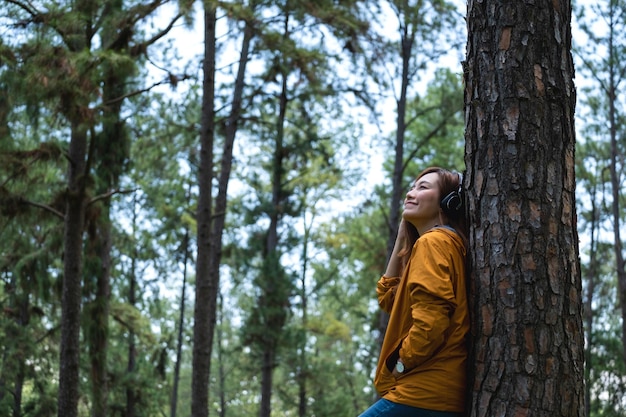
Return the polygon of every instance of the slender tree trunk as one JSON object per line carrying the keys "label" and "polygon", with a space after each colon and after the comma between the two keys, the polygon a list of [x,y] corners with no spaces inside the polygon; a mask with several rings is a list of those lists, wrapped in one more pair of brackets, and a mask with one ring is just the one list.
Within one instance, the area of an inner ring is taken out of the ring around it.
{"label": "slender tree trunk", "polygon": [[[137,353],[136,342],[136,336],[134,331],[130,329],[128,336],[127,361],[126,374],[132,378],[137,371],[136,368]],[[126,396],[125,417],[135,417],[136,415],[138,395],[137,394],[137,388],[131,382],[126,387]],[[136,275],[136,258],[133,258],[132,262],[130,283],[129,284],[129,295],[128,299],[131,306],[136,306],[136,288],[137,284]]]}
{"label": "slender tree trunk", "polygon": [[247,24],[244,32],[238,72],[235,84],[231,112],[226,125],[226,136],[224,142],[215,207],[212,211],[212,167],[215,124],[213,103],[214,95],[215,50],[216,44],[215,33],[216,5],[211,2],[205,2],[205,46],[203,102],[201,159],[199,177],[200,195],[198,205],[198,248],[196,272],[196,299],[194,315],[194,346],[192,380],[192,417],[206,417],[208,410],[208,380],[210,373],[210,363],[212,344],[216,321],[217,299],[219,288],[219,266],[221,261],[222,237],[225,221],[228,185],[232,166],[232,157],[234,141],[240,116],[245,72],[252,33],[251,25]]}
{"label": "slender tree trunk", "polygon": [[[12,393],[13,397],[13,417],[22,417],[22,402],[26,372],[25,373],[27,356],[23,348],[21,352],[17,352],[17,358],[11,358],[11,360],[16,361],[15,367],[17,368],[15,379],[14,388]],[[16,306],[19,313],[19,318],[17,321],[17,328],[20,333],[24,333],[28,330],[28,326],[30,322],[30,303],[28,294],[24,294],[21,296],[17,296],[17,304]],[[21,347],[18,343],[18,349]]]}
{"label": "slender tree trunk", "polygon": [[11,130],[9,126],[9,122],[8,117],[12,104],[10,104],[9,97],[8,87],[5,85],[0,87],[0,141],[10,137]]}
{"label": "slender tree trunk", "polygon": [[[407,126],[406,121],[406,115],[407,93],[411,75],[410,72],[410,62],[412,57],[414,41],[414,33],[410,32],[408,26],[404,25],[402,30],[400,42],[402,65],[399,96],[397,102],[396,129],[396,134],[394,158],[394,166],[392,180],[392,194],[390,203],[389,220],[389,231],[387,243],[387,260],[390,257],[393,250],[401,217],[401,206],[403,197],[402,192],[407,190],[407,184],[404,184],[404,173],[405,169],[404,154],[404,144],[405,134]],[[379,328],[378,343],[381,347],[385,334],[389,318],[389,314],[380,309],[379,314]]]}
{"label": "slender tree trunk", "polygon": [[[280,208],[283,203],[283,189],[284,127],[288,102],[287,89],[287,76],[282,74],[278,116],[277,120],[272,163],[271,183],[272,187],[272,208],[269,214],[270,220],[264,252],[264,267],[261,273],[263,278],[262,296],[259,302],[261,312],[266,318],[263,322],[272,329],[262,337],[261,394],[259,417],[271,417],[271,400],[273,388],[273,375],[276,364],[276,357],[279,340],[284,324],[284,320],[282,308],[288,303],[288,299],[283,299],[285,294],[283,278],[285,274],[281,273],[278,231],[279,224],[281,220],[281,212]],[[284,37],[289,36],[288,14],[284,23]]]}
{"label": "slender tree trunk", "polygon": [[13,398],[12,417],[22,417],[22,411],[21,409],[23,392],[25,377],[25,364],[21,361],[17,365],[17,372],[15,376],[15,381],[13,394]]}
{"label": "slender tree trunk", "polygon": [[310,237],[311,226],[306,224],[306,219],[304,215],[304,230],[302,260],[302,265],[300,290],[300,294],[302,309],[302,335],[300,336],[299,351],[299,361],[298,370],[296,376],[298,383],[298,417],[307,417],[307,401],[308,397],[307,392],[308,366],[307,350],[308,324],[308,298],[306,280],[308,265],[308,245]]}
{"label": "slender tree trunk", "polygon": [[183,263],[183,279],[182,283],[180,307],[179,308],[180,312],[178,324],[177,344],[176,351],[176,357],[173,381],[173,386],[170,407],[170,417],[176,417],[177,410],[178,390],[182,357],[183,342],[185,313],[186,297],[186,286],[187,266],[189,259],[189,230],[186,228],[183,243],[184,256]]}
{"label": "slender tree trunk", "polygon": [[396,128],[396,136],[394,158],[394,168],[392,182],[392,197],[390,206],[389,221],[389,237],[387,243],[387,258],[392,253],[400,220],[401,202],[404,196],[401,194],[406,190],[408,185],[403,183],[404,179],[404,170],[405,166],[404,157],[404,141],[406,129],[406,114],[407,92],[410,79],[409,68],[414,40],[405,27],[404,31],[401,36],[402,73],[401,78],[400,91],[397,103]]}
{"label": "slender tree trunk", "polygon": [[2,352],[2,356],[0,360],[0,365],[1,363],[4,372],[0,372],[0,402],[4,403],[7,393],[10,392],[6,378],[6,366],[9,356],[6,348]]}
{"label": "slender tree trunk", "polygon": [[[623,356],[622,360],[626,363],[626,263],[621,236],[620,225],[621,214],[620,199],[622,191],[621,180],[618,165],[618,160],[622,160],[623,158],[618,149],[617,126],[617,111],[615,107],[617,83],[614,65],[611,69],[609,92],[609,113],[611,153],[610,166],[609,168],[612,188],[612,203],[611,208],[613,221],[614,241],[613,245],[616,262],[616,267],[618,286],[618,301],[621,307],[622,325],[622,336]],[[613,45],[611,41],[609,55],[612,57],[618,55],[613,50]]]}
{"label": "slender tree trunk", "polygon": [[[131,265],[129,273],[128,294],[127,293],[128,304],[132,307],[136,307],[137,299],[137,259],[139,259],[139,250],[135,247],[132,254]],[[136,360],[137,356],[136,343],[136,336],[134,330],[129,328],[127,354],[127,366],[126,373],[131,381],[136,371]],[[126,403],[124,417],[136,417],[137,395],[137,388],[130,382],[126,387]],[[133,194],[132,235],[136,237],[137,229],[137,196]]]}
{"label": "slender tree trunk", "polygon": [[205,43],[203,69],[204,74],[202,107],[200,163],[198,175],[199,196],[198,200],[197,219],[196,295],[194,313],[194,337],[192,368],[192,397],[191,412],[193,417],[208,417],[208,393],[216,306],[215,301],[218,288],[218,276],[212,275],[214,271],[211,267],[215,253],[214,249],[217,242],[211,242],[212,208],[213,151],[215,128],[214,91],[216,34],[215,30],[216,18],[216,3],[207,0],[204,4],[205,36]]}
{"label": "slender tree trunk", "polygon": [[[57,406],[58,417],[78,417],[80,350],[80,338],[83,261],[83,238],[86,208],[86,182],[89,175],[88,156],[87,158],[89,122],[83,118],[89,113],[85,98],[69,94],[62,96],[61,110],[70,123],[70,140],[68,154],[69,164],[67,178],[66,204],[64,217],[63,256],[64,265],[63,272],[61,319],[61,328],[58,399]],[[74,33],[65,39],[70,52],[75,53],[89,47],[90,38],[85,34],[90,30],[86,28],[83,33]],[[76,3],[73,11],[83,13],[88,17],[90,8],[86,1],[81,0]]]}
{"label": "slender tree trunk", "polygon": [[225,221],[228,185],[230,177],[234,142],[240,117],[245,74],[250,44],[253,34],[251,22],[245,25],[238,71],[235,83],[232,106],[227,122],[218,182],[218,190],[213,211],[212,208],[212,188],[213,148],[215,125],[214,92],[215,52],[216,42],[215,35],[216,3],[208,0],[205,4],[205,57],[203,67],[204,72],[201,147],[201,157],[199,174],[198,229],[198,246],[196,270],[196,298],[194,314],[194,338],[192,380],[192,417],[206,417],[208,413],[208,383],[213,339],[216,321],[217,297],[219,290],[219,267],[221,262],[222,238]]}
{"label": "slender tree trunk", "polygon": [[469,360],[475,377],[469,384],[471,391],[470,416],[583,416],[585,412],[584,397],[584,366],[581,282],[576,225],[574,158],[574,121],[575,93],[571,52],[570,1],[536,1],[470,0],[468,4],[468,42],[465,75],[467,188],[470,217],[470,252],[473,275],[474,357]]}
{"label": "slender tree trunk", "polygon": [[72,126],[69,154],[68,190],[64,226],[64,269],[62,295],[61,339],[58,403],[58,417],[77,417],[79,392],[79,356],[80,346],[79,342],[80,330],[82,264],[83,254],[83,229],[85,213],[85,191],[84,184],[86,173],[87,134],[85,126],[74,122]]}
{"label": "slender tree trunk", "polygon": [[96,276],[96,290],[94,300],[91,304],[89,310],[90,321],[87,325],[89,337],[89,353],[91,364],[92,410],[92,417],[107,417],[108,383],[107,360],[109,324],[110,272],[111,226],[109,218],[110,203],[108,200],[103,202],[100,216],[96,221],[97,234],[91,237],[89,244],[98,246],[92,249],[91,256],[98,256],[99,262],[94,263],[99,266],[98,270],[92,271]]}
{"label": "slender tree trunk", "polygon": [[262,356],[261,379],[261,399],[259,415],[261,417],[267,417],[271,416],[271,399],[272,393],[273,375],[275,364],[276,351],[275,347],[268,344],[266,346]]}
{"label": "slender tree trunk", "polygon": [[[611,207],[612,211],[614,236],[614,249],[618,282],[618,300],[621,306],[622,320],[622,338],[623,360],[626,365],[626,262],[624,254],[620,228],[620,216],[622,209],[619,204],[622,191],[621,180],[617,161],[622,161],[623,157],[618,148],[618,125],[621,121],[615,106],[617,101],[618,83],[623,81],[623,70],[617,63],[622,60],[618,59],[611,59],[609,94],[609,115],[611,142],[611,153],[610,172],[613,202]],[[623,10],[611,7],[612,11],[610,16],[611,22],[609,26],[610,31],[609,50],[609,58],[618,57],[621,53],[614,43],[615,29],[614,21],[619,17],[623,19]],[[612,5],[617,3],[611,2]]]}
{"label": "slender tree trunk", "polygon": [[[595,290],[595,285],[598,278],[598,274],[597,253],[598,247],[596,239],[598,223],[598,212],[595,198],[596,194],[594,185],[591,201],[591,218],[590,233],[591,237],[590,246],[590,255],[587,279],[587,291],[584,311],[586,340],[585,349],[585,381],[590,381],[589,374],[591,369],[593,369],[592,356],[592,346],[594,346],[593,331],[594,319],[593,302]],[[591,388],[588,382],[585,386],[585,400],[586,410],[585,415],[590,417],[591,393]]]}
{"label": "slender tree trunk", "polygon": [[226,376],[224,355],[223,354],[224,350],[223,341],[223,325],[224,319],[223,302],[223,298],[220,292],[219,299],[219,325],[217,328],[217,341],[218,351],[217,355],[218,359],[218,371],[219,393],[219,402],[220,404],[219,417],[225,417],[227,413],[226,408]]}
{"label": "slender tree trunk", "polygon": [[[91,256],[97,257],[99,262],[91,262],[92,265],[99,265],[98,269],[89,271],[96,279],[95,297],[90,309],[91,320],[87,325],[89,332],[88,342],[90,347],[92,400],[92,417],[108,417],[109,385],[107,359],[108,355],[111,278],[111,254],[112,246],[111,199],[107,198],[99,202],[98,216],[89,216],[94,223],[95,234],[88,234]],[[102,131],[96,138],[95,149],[96,167],[96,191],[98,195],[106,195],[119,187],[119,178],[123,174],[128,157],[129,139],[121,113],[127,83],[132,74],[130,69],[114,61],[104,61],[102,70],[103,82],[102,92],[103,104]],[[104,39],[115,40],[110,47],[109,53],[121,55],[125,54],[129,46],[132,30],[119,31],[117,20],[111,17],[122,15],[123,0],[109,2],[108,17],[104,22],[102,34]]]}

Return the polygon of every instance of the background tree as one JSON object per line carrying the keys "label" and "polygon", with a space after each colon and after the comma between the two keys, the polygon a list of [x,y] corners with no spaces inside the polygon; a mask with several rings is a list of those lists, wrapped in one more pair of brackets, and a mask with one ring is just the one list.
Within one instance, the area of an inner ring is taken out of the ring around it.
{"label": "background tree", "polygon": [[[11,87],[15,92],[24,93],[34,85],[42,87],[24,95],[33,108],[49,108],[61,117],[55,123],[56,133],[67,136],[67,158],[70,162],[67,177],[67,192],[59,196],[60,211],[51,206],[39,205],[52,212],[64,212],[65,231],[63,245],[61,344],[59,373],[58,408],[59,415],[77,415],[79,397],[81,304],[83,295],[88,301],[94,293],[93,319],[96,324],[85,337],[91,343],[93,384],[92,401],[95,415],[106,415],[108,391],[108,377],[106,358],[108,347],[110,245],[109,204],[107,200],[100,208],[97,203],[108,199],[114,193],[111,189],[119,177],[125,157],[125,135],[120,116],[120,105],[126,97],[124,88],[134,67],[134,61],[167,32],[169,27],[152,37],[139,40],[131,38],[137,23],[155,11],[162,3],[156,2],[147,7],[130,4],[122,14],[123,5],[115,4],[116,14],[102,5],[81,3],[51,7],[38,3],[7,2],[7,19],[22,31],[23,36],[13,38],[15,56],[19,57],[17,70],[23,79],[12,79]],[[90,226],[91,245],[95,269],[83,269],[83,236],[86,224]],[[97,283],[94,287],[82,285],[83,271],[89,271]],[[93,40],[102,34],[110,43],[98,43]],[[116,139],[119,146],[106,150]],[[97,18],[102,12],[108,17],[104,21]],[[43,63],[48,70],[45,74],[40,72]]]}
{"label": "background tree", "polygon": [[[623,361],[615,359],[621,357],[621,330],[620,315],[612,314],[616,310],[617,294],[613,256],[613,247],[606,235],[607,219],[610,215],[608,200],[610,196],[608,191],[609,175],[606,163],[610,151],[607,143],[600,140],[588,140],[584,144],[579,143],[577,147],[577,175],[579,188],[587,198],[579,199],[579,233],[583,236],[581,243],[582,268],[585,287],[585,367],[586,415],[621,415],[621,410],[625,409],[623,402],[626,388],[621,381],[625,371]],[[594,136],[591,132],[596,128],[589,122],[581,131],[586,138]]]}
{"label": "background tree", "polygon": [[471,363],[475,363],[470,410],[472,416],[529,414],[536,415],[584,416],[582,302],[576,223],[574,159],[574,118],[575,94],[571,53],[570,4],[545,1],[532,3],[491,1],[468,4],[468,43],[465,73],[467,190],[469,203],[471,260],[473,268],[473,289],[474,351]]}
{"label": "background tree", "polygon": [[[65,3],[18,3],[46,11],[51,20],[32,19],[13,1],[2,2],[0,33],[0,334],[0,415],[56,416],[59,391],[64,209],[71,124],[60,110],[61,98],[70,103],[80,78],[93,88],[78,92],[90,110],[86,185],[81,300],[78,413],[82,417],[108,410],[108,415],[143,416],[190,413],[193,372],[206,376],[207,413],[224,417],[258,416],[261,390],[270,389],[272,415],[355,416],[369,405],[374,395],[371,376],[378,354],[378,308],[372,288],[385,263],[389,228],[402,70],[400,26],[416,29],[406,94],[400,201],[405,187],[426,164],[463,169],[460,57],[463,41],[448,43],[462,26],[448,26],[437,45],[451,52],[438,61],[430,45],[436,30],[423,34],[407,20],[414,10],[392,2],[221,2],[216,4],[215,84],[211,178],[213,221],[224,221],[222,236],[208,238],[212,245],[223,245],[223,260],[208,259],[216,272],[207,275],[216,289],[198,300],[206,304],[216,296],[213,346],[203,344],[205,367],[193,369],[194,320],[181,313],[195,307],[194,297],[185,294],[185,245],[198,246],[198,182],[203,91],[203,3],[195,3],[196,24],[176,17],[186,10],[175,2],[84,3],[86,14],[63,14]],[[624,375],[622,329],[614,247],[612,182],[608,166],[611,154],[605,97],[579,60],[579,142],[576,151],[580,245],[586,294],[587,368],[590,415],[624,415]],[[275,266],[289,290],[282,294],[284,324],[277,332],[271,385],[261,383],[259,360],[263,345],[244,337],[260,333],[249,326],[263,291],[263,244],[274,212],[279,212]],[[549,290],[527,272],[531,284],[516,284],[530,301],[530,285],[548,300],[523,316],[544,339],[504,320],[493,324],[530,344],[500,344],[528,356],[515,380],[535,393],[538,364],[551,364],[543,352],[557,342],[551,328],[530,323],[536,317],[552,318],[565,298],[558,279]],[[541,58],[537,72],[549,100],[519,99],[522,109],[560,109],[566,104],[552,87],[563,80],[560,70],[545,71],[547,58]],[[512,16],[526,13],[534,24],[532,40],[541,41],[544,5],[529,13],[524,5],[507,4],[496,21],[511,27],[511,42],[518,40]],[[501,70],[513,60],[506,36],[501,36],[500,66],[488,70],[504,85],[525,86],[534,73]],[[507,143],[524,155],[556,157],[569,140],[535,146],[535,135],[519,135]],[[281,182],[271,180],[275,162],[282,80],[287,80]],[[71,52],[52,28],[69,23],[73,32],[94,40],[82,53]],[[503,387],[484,403],[496,403],[498,394],[513,405],[526,391]],[[504,185],[512,187],[544,168],[532,160],[525,167],[526,174]],[[619,171],[621,103],[617,91],[615,104]],[[445,6],[437,1],[409,4],[431,12]],[[507,314],[522,301],[514,297],[498,304]],[[581,55],[593,62],[605,50],[595,42],[593,52]],[[284,193],[278,208],[272,206],[272,185]],[[510,381],[511,367],[499,374],[484,381]],[[512,297],[504,285],[483,295]],[[514,55],[525,72],[530,54]],[[95,288],[108,275],[109,295]],[[533,126],[566,126],[537,118]],[[89,356],[102,341],[107,354]],[[189,273],[188,290],[196,289],[196,275]],[[241,85],[240,108],[236,111],[236,85]],[[241,56],[250,60],[239,78]],[[500,155],[500,142],[490,142],[495,156]],[[596,8],[587,8],[583,19],[594,17]],[[540,207],[548,224],[552,209]],[[237,131],[231,154],[225,146]],[[481,212],[481,226],[494,217]],[[528,265],[535,252],[514,265]],[[559,201],[556,193],[537,202]],[[528,205],[535,200],[508,194]],[[451,14],[462,25],[464,11]],[[581,47],[593,38],[576,37]],[[540,254],[543,235],[535,233]],[[604,25],[593,34],[601,41]],[[494,213],[506,204],[493,202]],[[558,353],[569,353],[564,341]],[[528,125],[519,117],[518,130]],[[97,299],[108,310],[95,308]],[[223,208],[216,208],[221,191]],[[486,204],[484,191],[477,203]]]}
{"label": "background tree", "polygon": [[227,202],[234,143],[241,115],[242,97],[251,41],[255,34],[255,21],[254,12],[257,2],[251,1],[249,10],[244,7],[242,12],[236,6],[233,10],[244,26],[237,71],[230,106],[230,113],[226,116],[221,158],[216,197],[213,203],[214,153],[216,129],[215,84],[216,42],[216,23],[217,3],[205,2],[205,45],[203,71],[204,79],[203,84],[200,162],[198,176],[200,190],[197,219],[198,247],[196,262],[196,300],[194,314],[194,349],[192,373],[192,416],[197,417],[207,416],[208,410],[208,401],[211,358],[217,313],[217,295],[219,291],[219,280],[222,249],[222,236],[225,223]]}
{"label": "background tree", "polygon": [[[624,35],[626,2],[610,0],[588,5],[581,4],[577,9],[578,42],[575,49],[579,72],[583,75],[580,120],[581,144],[578,158],[584,174],[584,194],[595,200],[590,204],[580,203],[593,216],[589,223],[584,224],[591,235],[587,286],[588,310],[588,378],[587,382],[590,416],[596,413],[619,414],[626,406],[623,399],[626,388],[622,378],[626,373],[626,268],[622,230],[625,216],[623,187],[625,147],[623,137],[624,95],[619,92],[625,80],[622,59],[626,51],[626,39]],[[616,308],[621,310],[619,322],[603,313],[606,309]],[[606,361],[604,355],[622,359]],[[612,393],[608,397],[601,395],[604,390]],[[614,265],[608,271],[605,265]]]}
{"label": "background tree", "polygon": [[[219,241],[212,241],[214,219],[213,198],[213,180],[215,125],[215,107],[214,103],[215,91],[216,26],[216,3],[206,1],[204,5],[204,44],[201,123],[200,129],[200,156],[197,178],[199,192],[196,217],[197,223],[196,286],[195,296],[192,377],[192,394],[191,413],[193,417],[203,417],[208,415],[208,387],[213,341],[215,317],[217,306],[216,302],[219,280],[216,269],[211,263],[219,261]],[[225,163],[230,164],[230,160],[225,154]],[[221,219],[224,213],[215,213]],[[216,237],[221,240],[221,234]]]}
{"label": "background tree", "polygon": [[[367,72],[355,80],[365,85],[353,88],[359,98],[363,99],[375,111],[380,110],[375,103],[379,101],[386,104],[392,99],[395,107],[393,112],[395,136],[392,144],[393,160],[387,217],[388,221],[387,254],[391,254],[400,219],[401,203],[407,184],[407,167],[413,154],[417,152],[405,143],[407,130],[429,112],[438,113],[444,121],[455,114],[460,108],[460,104],[442,96],[440,103],[429,108],[421,108],[425,113],[416,112],[408,104],[416,95],[417,88],[427,77],[427,73],[438,65],[438,60],[449,51],[449,46],[461,41],[457,36],[460,22],[457,9],[454,3],[447,1],[426,1],[420,0],[412,2],[390,0],[385,2],[369,3],[371,22],[377,22],[375,16],[384,15],[389,17],[378,24],[373,24],[366,42],[357,45],[362,52],[359,56],[357,73]],[[423,132],[424,136],[420,146],[424,147],[433,136],[437,135],[444,124],[432,125],[433,131]],[[381,310],[379,328],[380,342],[385,331],[388,317]],[[408,176],[415,176],[418,172],[413,172]]]}
{"label": "background tree", "polygon": [[[129,174],[124,180],[124,188],[137,187],[135,194],[122,196],[117,211],[120,217],[134,219],[131,232],[121,231],[123,244],[120,249],[125,254],[118,262],[121,270],[117,288],[132,310],[149,317],[149,322],[159,328],[150,345],[146,345],[146,330],[139,326],[133,326],[134,321],[126,322],[128,358],[128,370],[118,377],[125,391],[124,406],[128,416],[134,408],[136,413],[151,415],[148,410],[160,410],[165,403],[170,414],[177,378],[179,382],[177,413],[188,412],[190,407],[190,355],[193,323],[183,312],[194,306],[187,296],[182,297],[185,281],[185,242],[188,234],[190,265],[194,260],[191,247],[195,245],[195,216],[197,192],[193,173],[198,164],[197,134],[200,109],[197,82],[187,92],[185,103],[179,103],[166,94],[156,94],[139,99],[135,105],[137,122],[132,128],[136,139],[132,144],[131,154],[138,157],[133,158]],[[180,348],[181,362],[175,361],[170,365],[169,358],[179,356],[177,324],[182,322],[183,344]],[[161,385],[167,393],[156,399],[151,396],[160,392],[154,388]],[[195,278],[187,266],[190,288]],[[165,375],[171,383],[164,383]],[[184,311],[180,306],[185,301]],[[180,373],[176,377],[176,367]],[[173,375],[167,374],[171,368]]]}
{"label": "background tree", "polygon": [[[295,272],[293,267],[285,265],[285,257],[294,255],[292,247],[298,245],[299,237],[291,231],[293,221],[302,215],[307,203],[303,196],[308,193],[307,185],[312,183],[312,177],[323,176],[325,170],[331,174],[330,181],[337,181],[334,176],[338,175],[333,141],[316,127],[324,102],[334,106],[323,98],[333,92],[320,82],[325,79],[320,75],[328,67],[323,52],[317,49],[297,48],[292,37],[301,35],[292,33],[293,21],[302,12],[289,6],[282,10],[281,26],[265,33],[266,46],[273,57],[267,60],[272,64],[263,75],[267,80],[276,80],[277,93],[264,96],[259,106],[258,124],[254,126],[261,140],[259,147],[268,149],[269,157],[261,169],[268,173],[252,171],[253,177],[248,180],[259,199],[251,217],[256,224],[266,217],[269,221],[268,226],[253,234],[251,261],[259,264],[254,281],[257,297],[254,308],[250,311],[244,328],[245,338],[261,364],[261,395],[260,416],[270,416],[274,372],[282,355],[280,351],[287,336],[287,323],[292,312],[291,301],[295,294]],[[316,188],[324,184],[313,183]],[[270,82],[268,89],[275,88]],[[329,107],[326,111],[336,111]],[[301,402],[299,408],[305,405]]]}

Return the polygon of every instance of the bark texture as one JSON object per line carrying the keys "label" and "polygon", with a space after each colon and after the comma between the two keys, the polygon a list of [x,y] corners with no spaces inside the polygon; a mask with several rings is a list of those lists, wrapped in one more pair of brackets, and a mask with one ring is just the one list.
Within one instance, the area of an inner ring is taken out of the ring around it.
{"label": "bark texture", "polygon": [[470,383],[469,416],[581,416],[585,415],[581,282],[576,225],[574,155],[575,142],[574,125],[575,89],[573,81],[574,71],[571,53],[571,1],[548,0],[522,1],[469,0],[468,5],[468,40],[465,66],[466,150],[468,201],[471,223],[470,235],[472,271],[473,354],[470,363],[473,373]]}

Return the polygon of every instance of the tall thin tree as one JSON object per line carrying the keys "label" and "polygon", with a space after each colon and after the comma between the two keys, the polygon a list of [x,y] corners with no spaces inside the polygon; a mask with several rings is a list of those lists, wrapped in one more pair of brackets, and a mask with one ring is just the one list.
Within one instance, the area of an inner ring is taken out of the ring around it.
{"label": "tall thin tree", "polygon": [[[621,308],[622,324],[621,336],[623,360],[626,365],[626,255],[624,249],[624,238],[621,227],[624,221],[623,188],[624,162],[623,157],[626,147],[621,138],[624,134],[623,128],[625,115],[623,109],[623,86],[626,81],[626,65],[623,58],[626,53],[626,37],[624,33],[626,26],[626,2],[622,0],[606,0],[587,5],[581,5],[579,10],[580,26],[587,38],[585,44],[578,46],[578,58],[582,64],[580,72],[588,77],[589,86],[588,95],[584,101],[591,111],[591,122],[601,123],[602,133],[597,136],[598,140],[608,143],[610,151],[607,164],[612,198],[610,207],[613,236],[613,244],[617,282],[617,302]],[[585,120],[587,126],[593,124]]]}
{"label": "tall thin tree", "polygon": [[197,206],[197,245],[193,345],[192,374],[192,393],[191,412],[193,417],[208,417],[208,389],[214,329],[217,305],[218,277],[212,275],[211,260],[214,259],[216,243],[211,241],[211,233],[213,216],[212,197],[213,164],[215,129],[215,108],[214,110],[216,39],[216,2],[206,1],[204,5],[204,35],[205,39],[203,69],[203,87],[200,142],[200,157],[198,175],[199,196]]}
{"label": "tall thin tree", "polygon": [[217,2],[206,1],[204,14],[205,24],[205,44],[203,70],[204,76],[202,106],[200,165],[198,177],[198,183],[200,192],[198,200],[197,224],[196,295],[194,314],[194,336],[192,382],[192,417],[206,417],[208,413],[208,389],[211,355],[217,315],[217,298],[219,291],[219,273],[222,250],[222,237],[225,223],[228,187],[232,165],[233,148],[241,113],[243,90],[245,85],[244,78],[249,57],[250,44],[254,34],[254,18],[244,19],[244,27],[238,68],[233,91],[230,112],[225,121],[224,138],[215,200],[214,205],[212,196],[214,146],[216,131],[215,88],[216,36],[215,28]]}

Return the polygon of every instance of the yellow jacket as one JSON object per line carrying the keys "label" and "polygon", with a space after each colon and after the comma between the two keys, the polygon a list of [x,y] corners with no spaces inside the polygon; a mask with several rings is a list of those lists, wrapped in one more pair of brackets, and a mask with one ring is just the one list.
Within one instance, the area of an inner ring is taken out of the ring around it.
{"label": "yellow jacket", "polygon": [[[382,397],[393,402],[437,411],[464,412],[466,380],[467,340],[469,332],[469,319],[467,302],[465,260],[466,250],[460,235],[444,227],[436,227],[423,234],[414,245],[409,262],[401,278],[381,277],[376,286],[380,307],[391,314],[382,346],[374,383],[377,390]],[[396,379],[391,372],[397,362],[398,354],[405,366],[405,372]]]}

